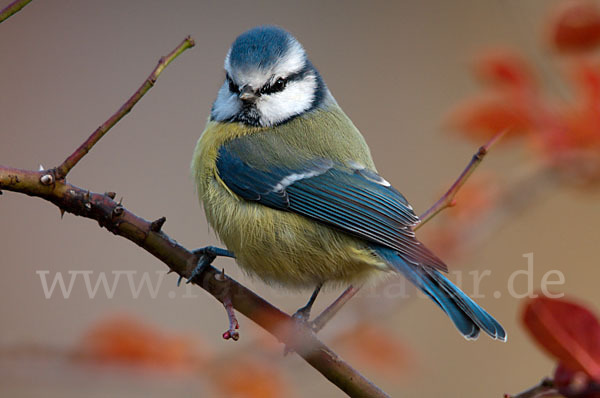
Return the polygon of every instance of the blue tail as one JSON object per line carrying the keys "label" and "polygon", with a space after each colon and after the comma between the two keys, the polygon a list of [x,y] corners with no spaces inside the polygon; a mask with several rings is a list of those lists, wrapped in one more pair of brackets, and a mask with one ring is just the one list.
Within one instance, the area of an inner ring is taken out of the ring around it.
{"label": "blue tail", "polygon": [[506,341],[507,337],[505,330],[498,322],[436,269],[427,266],[417,265],[405,261],[397,251],[378,246],[373,249],[394,268],[401,273],[410,281],[418,287],[436,303],[450,318],[463,336],[467,339],[477,339],[481,329],[495,339]]}

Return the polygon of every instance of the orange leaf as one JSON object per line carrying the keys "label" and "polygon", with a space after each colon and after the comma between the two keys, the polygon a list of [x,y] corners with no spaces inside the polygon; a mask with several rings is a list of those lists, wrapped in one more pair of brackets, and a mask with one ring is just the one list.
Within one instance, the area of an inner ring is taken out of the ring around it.
{"label": "orange leaf", "polygon": [[139,321],[129,316],[116,316],[102,321],[90,329],[83,338],[80,351],[85,359],[101,362],[124,363],[131,365],[167,370],[191,370],[192,365],[198,365],[198,360],[206,360],[199,356],[191,341],[181,336],[172,336]]}
{"label": "orange leaf", "polygon": [[582,51],[589,50],[597,46],[600,42],[600,11],[596,5],[590,1],[572,1],[568,2],[564,2],[556,12],[550,27],[550,41],[555,48],[561,51]]}
{"label": "orange leaf", "polygon": [[354,357],[356,362],[365,364],[372,367],[385,376],[392,378],[398,378],[399,371],[409,369],[409,364],[413,363],[413,356],[405,345],[388,329],[380,327],[372,323],[366,322],[362,322],[353,328],[340,333],[336,338],[336,345],[340,345],[340,350],[347,352],[349,357]]}
{"label": "orange leaf", "polygon": [[292,396],[287,383],[279,367],[271,363],[245,355],[237,355],[233,363],[229,361],[219,368],[215,369],[217,375],[213,379],[224,397],[241,398],[271,398],[288,397]]}
{"label": "orange leaf", "polygon": [[588,376],[595,380],[600,380],[600,322],[589,310],[578,304],[562,299],[552,299],[541,296],[528,301],[525,307],[522,320],[527,329],[535,340],[548,352],[572,370],[585,372]]}

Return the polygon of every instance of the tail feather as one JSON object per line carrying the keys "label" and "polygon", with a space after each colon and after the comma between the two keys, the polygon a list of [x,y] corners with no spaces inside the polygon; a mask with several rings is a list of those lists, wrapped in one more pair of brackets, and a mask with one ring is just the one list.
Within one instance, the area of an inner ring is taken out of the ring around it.
{"label": "tail feather", "polygon": [[394,250],[379,247],[375,250],[393,267],[419,288],[437,304],[450,318],[463,336],[468,339],[477,339],[481,329],[495,339],[506,341],[506,332],[500,324],[482,308],[437,270],[430,267],[414,264],[405,260]]}
{"label": "tail feather", "polygon": [[483,330],[493,338],[506,341],[506,333],[502,326],[488,313],[438,271],[433,269],[424,268],[428,275],[439,284],[446,293],[453,298],[453,300],[465,314],[467,314],[476,325]]}

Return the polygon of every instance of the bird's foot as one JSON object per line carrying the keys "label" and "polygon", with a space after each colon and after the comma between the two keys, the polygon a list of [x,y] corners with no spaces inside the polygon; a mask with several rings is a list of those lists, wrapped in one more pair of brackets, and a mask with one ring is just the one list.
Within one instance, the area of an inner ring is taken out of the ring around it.
{"label": "bird's foot", "polygon": [[[312,332],[313,329],[312,322],[309,321],[310,317],[311,308],[305,306],[296,311],[291,317],[293,323],[291,336],[295,336],[303,332],[307,329]],[[284,356],[288,355],[291,352],[295,351],[294,348],[286,344],[284,347]]]}
{"label": "bird's foot", "polygon": [[310,323],[309,321],[311,310],[311,308],[307,307],[303,307],[299,309],[292,315],[292,318],[295,322],[300,323],[306,326]]}
{"label": "bird's foot", "polygon": [[195,255],[199,256],[204,255],[208,255],[216,257],[226,257],[235,258],[235,257],[234,253],[228,250],[220,248],[213,246],[205,246],[207,247],[200,248],[192,251]]}
{"label": "bird's foot", "polygon": [[[220,248],[212,246],[206,246],[206,247],[194,250],[191,252],[198,258],[196,266],[185,283],[190,284],[194,279],[202,273],[206,267],[210,265],[218,256],[235,258],[235,256],[232,252],[225,249]],[[176,285],[179,286],[183,278],[184,277],[180,276]]]}

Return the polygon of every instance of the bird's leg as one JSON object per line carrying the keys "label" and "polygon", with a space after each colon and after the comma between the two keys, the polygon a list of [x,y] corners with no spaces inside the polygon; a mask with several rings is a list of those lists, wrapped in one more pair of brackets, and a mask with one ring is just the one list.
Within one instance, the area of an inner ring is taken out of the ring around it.
{"label": "bird's leg", "polygon": [[292,316],[295,320],[305,323],[309,320],[311,310],[314,303],[322,287],[322,284],[318,284],[306,305],[297,310]]}
{"label": "bird's leg", "polygon": [[[225,249],[220,248],[212,246],[206,246],[206,247],[194,250],[191,252],[198,258],[196,266],[192,272],[186,283],[191,283],[194,278],[202,273],[203,270],[213,262],[215,258],[219,256],[224,257],[228,257],[235,258],[235,256],[232,252]],[[177,283],[178,287],[181,282],[182,278],[181,275]]]}
{"label": "bird's leg", "polygon": [[316,333],[320,331],[325,325],[341,308],[348,301],[360,290],[360,286],[357,287],[350,285],[339,297],[320,314],[315,318],[311,325],[312,330]]}
{"label": "bird's leg", "polygon": [[[292,316],[292,320],[294,321],[294,327],[298,329],[304,328],[308,325],[308,321],[310,317],[310,313],[313,305],[322,287],[322,283],[317,285],[306,305],[297,310]],[[294,349],[286,344],[284,348],[284,356],[293,351]]]}

